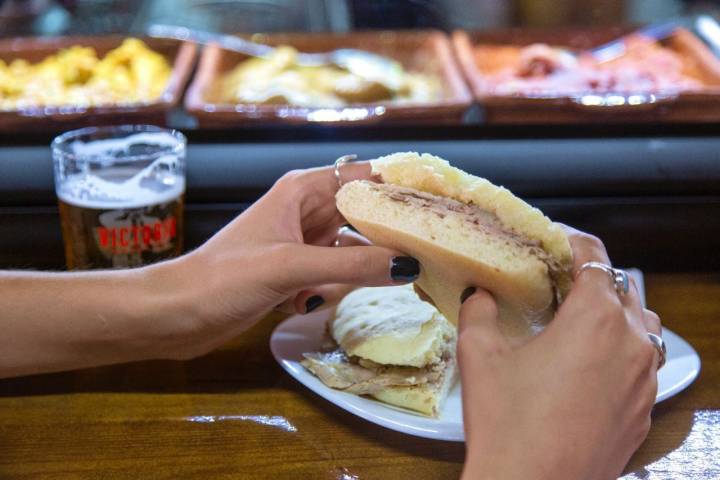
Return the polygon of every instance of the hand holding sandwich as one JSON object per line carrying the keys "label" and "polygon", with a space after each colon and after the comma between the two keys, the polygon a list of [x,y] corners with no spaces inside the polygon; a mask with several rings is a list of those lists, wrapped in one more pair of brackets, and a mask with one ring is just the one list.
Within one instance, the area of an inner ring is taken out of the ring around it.
{"label": "hand holding sandwich", "polygon": [[[467,450],[466,478],[590,479],[615,479],[648,432],[657,386],[658,353],[647,333],[660,334],[659,318],[653,312],[643,310],[634,285],[625,292],[625,276],[608,268],[609,260],[603,244],[593,237],[564,228],[501,186],[458,169],[439,157],[411,152],[401,152],[371,161],[374,174],[382,180],[382,184],[361,181],[345,184],[337,195],[338,208],[349,222],[375,244],[407,252],[422,263],[422,273],[415,283],[447,319],[459,325],[458,360],[461,370]],[[591,260],[603,264],[583,268]],[[616,291],[619,276],[621,294]]]}
{"label": "hand holding sandwich", "polygon": [[[23,271],[0,272],[0,325],[7,334],[0,337],[0,378],[151,359],[188,359],[207,353],[238,335],[279,305],[299,314],[339,299],[348,289],[347,284],[374,286],[401,284],[414,280],[420,268],[416,260],[391,249],[374,246],[349,246],[345,248],[332,248],[339,228],[345,221],[335,208],[334,196],[339,188],[331,167],[290,173],[282,177],[267,194],[198,249],[180,258],[137,269],[55,273]],[[369,178],[369,164],[354,164],[346,173],[349,178]]]}
{"label": "hand holding sandwich", "polygon": [[[621,299],[604,273],[590,269],[578,275],[569,294],[552,321],[541,334],[520,347],[512,348],[498,330],[495,300],[485,290],[479,290],[464,301],[460,312],[458,354],[462,380],[467,452],[464,478],[565,478],[604,479],[617,478],[633,453],[645,438],[650,427],[650,414],[657,391],[657,352],[648,340],[647,331],[660,335],[660,321],[655,313],[642,309],[635,287]],[[604,246],[594,237],[573,230],[568,233],[574,256],[575,272],[584,262],[595,261],[610,264]]]}
{"label": "hand holding sandwich", "polygon": [[[275,309],[291,313],[306,313],[324,304],[331,305],[356,286],[384,286],[404,284],[415,280],[421,271],[418,261],[394,249],[368,245],[364,242],[355,241],[340,248],[334,248],[339,228],[347,222],[335,208],[334,197],[339,187],[331,167],[290,172],[279,179],[270,191],[198,249],[182,258],[184,278],[191,278],[194,271],[194,296],[198,305],[204,305],[198,315],[198,332],[192,346],[205,353],[233,338]],[[353,179],[370,178],[370,165],[366,162],[350,166],[344,174]]]}

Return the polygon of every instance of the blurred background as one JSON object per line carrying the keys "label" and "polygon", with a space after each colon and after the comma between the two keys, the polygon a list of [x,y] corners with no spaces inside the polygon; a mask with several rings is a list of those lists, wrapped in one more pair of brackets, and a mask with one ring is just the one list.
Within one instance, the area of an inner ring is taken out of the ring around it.
{"label": "blurred background", "polygon": [[400,0],[88,0],[0,0],[0,35],[31,35],[86,34],[142,32],[152,22],[173,23],[225,32],[258,31],[330,31],[339,32],[357,29],[390,28],[435,28],[450,30],[455,28],[478,29],[513,26],[544,27],[567,25],[606,25],[622,23],[644,23],[697,12],[716,14],[720,11],[720,2],[715,0]]}
{"label": "blurred background", "polygon": [[[713,83],[707,97],[678,101],[652,97],[639,109],[578,109],[575,103],[546,103],[527,111],[525,124],[517,120],[504,124],[487,121],[491,100],[472,100],[468,91],[462,121],[406,124],[347,122],[344,126],[321,121],[252,123],[255,104],[244,110],[233,103],[217,125],[198,126],[196,115],[186,106],[202,63],[195,58],[185,65],[189,87],[181,89],[166,118],[142,117],[123,122],[164,124],[181,130],[188,136],[186,248],[196,247],[266,191],[287,170],[327,164],[339,156],[354,152],[364,159],[403,150],[428,151],[444,157],[461,168],[508,187],[553,218],[601,236],[617,263],[650,271],[720,270],[717,242],[720,231],[720,82]],[[146,0],[0,0],[0,37],[86,35],[86,44],[106,34],[141,35],[155,22],[227,33],[246,32],[342,32],[373,29],[437,29],[449,32],[462,28],[477,38],[495,29],[508,39],[539,38],[519,43],[555,42],[565,26],[587,38],[600,31],[602,42],[616,38],[627,27],[704,13],[720,19],[720,0]],[[64,264],[49,145],[55,134],[71,129],[69,122],[38,111],[0,113],[0,158],[0,267],[63,268]],[[86,124],[97,125],[119,121],[113,113],[82,116]],[[7,41],[4,61],[22,57],[21,42]],[[548,122],[546,118],[564,109],[569,115],[561,122]],[[198,107],[200,114],[217,112],[211,101]],[[720,28],[712,22],[714,39],[720,38]],[[454,37],[438,34],[449,46]],[[717,59],[710,54],[706,64],[717,65]],[[678,58],[694,58],[681,51]],[[418,62],[423,68],[433,62]]]}

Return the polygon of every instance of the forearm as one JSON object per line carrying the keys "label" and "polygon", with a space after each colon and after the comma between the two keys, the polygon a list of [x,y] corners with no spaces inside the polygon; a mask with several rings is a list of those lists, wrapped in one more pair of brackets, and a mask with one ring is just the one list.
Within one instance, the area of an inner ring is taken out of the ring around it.
{"label": "forearm", "polygon": [[182,332],[192,327],[192,302],[182,294],[187,290],[179,287],[183,280],[168,263],[142,269],[70,273],[0,272],[0,355],[0,377],[5,377],[64,370],[130,361],[172,357],[182,339]]}

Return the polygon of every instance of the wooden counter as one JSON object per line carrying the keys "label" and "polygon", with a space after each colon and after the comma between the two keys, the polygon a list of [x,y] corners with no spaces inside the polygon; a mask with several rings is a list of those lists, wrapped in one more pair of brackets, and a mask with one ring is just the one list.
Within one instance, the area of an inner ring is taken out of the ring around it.
{"label": "wooden counter", "polygon": [[[22,479],[33,478],[127,478],[148,479],[209,478],[378,479],[429,479],[458,478],[464,455],[463,444],[426,440],[397,433],[361,420],[318,397],[284,373],[274,361],[268,347],[269,334],[278,318],[269,317],[232,345],[203,358],[188,362],[151,362],[34,377],[0,381],[0,478]],[[665,325],[689,341],[700,354],[703,363],[699,379],[687,390],[656,407],[653,426],[647,441],[629,463],[627,479],[720,479],[720,275],[646,275],[648,304],[660,314]]]}

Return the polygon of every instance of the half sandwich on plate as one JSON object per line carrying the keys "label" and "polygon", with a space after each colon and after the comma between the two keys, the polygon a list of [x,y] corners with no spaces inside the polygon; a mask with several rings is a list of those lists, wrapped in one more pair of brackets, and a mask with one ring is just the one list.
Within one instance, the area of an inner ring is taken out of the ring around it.
{"label": "half sandwich on plate", "polygon": [[368,395],[388,404],[408,409],[432,417],[438,416],[444,399],[457,378],[455,357],[456,329],[435,307],[419,298],[412,285],[389,287],[361,288],[350,293],[341,301],[328,325],[328,330],[335,346],[325,352],[306,353],[301,364],[329,387],[358,395]]}

